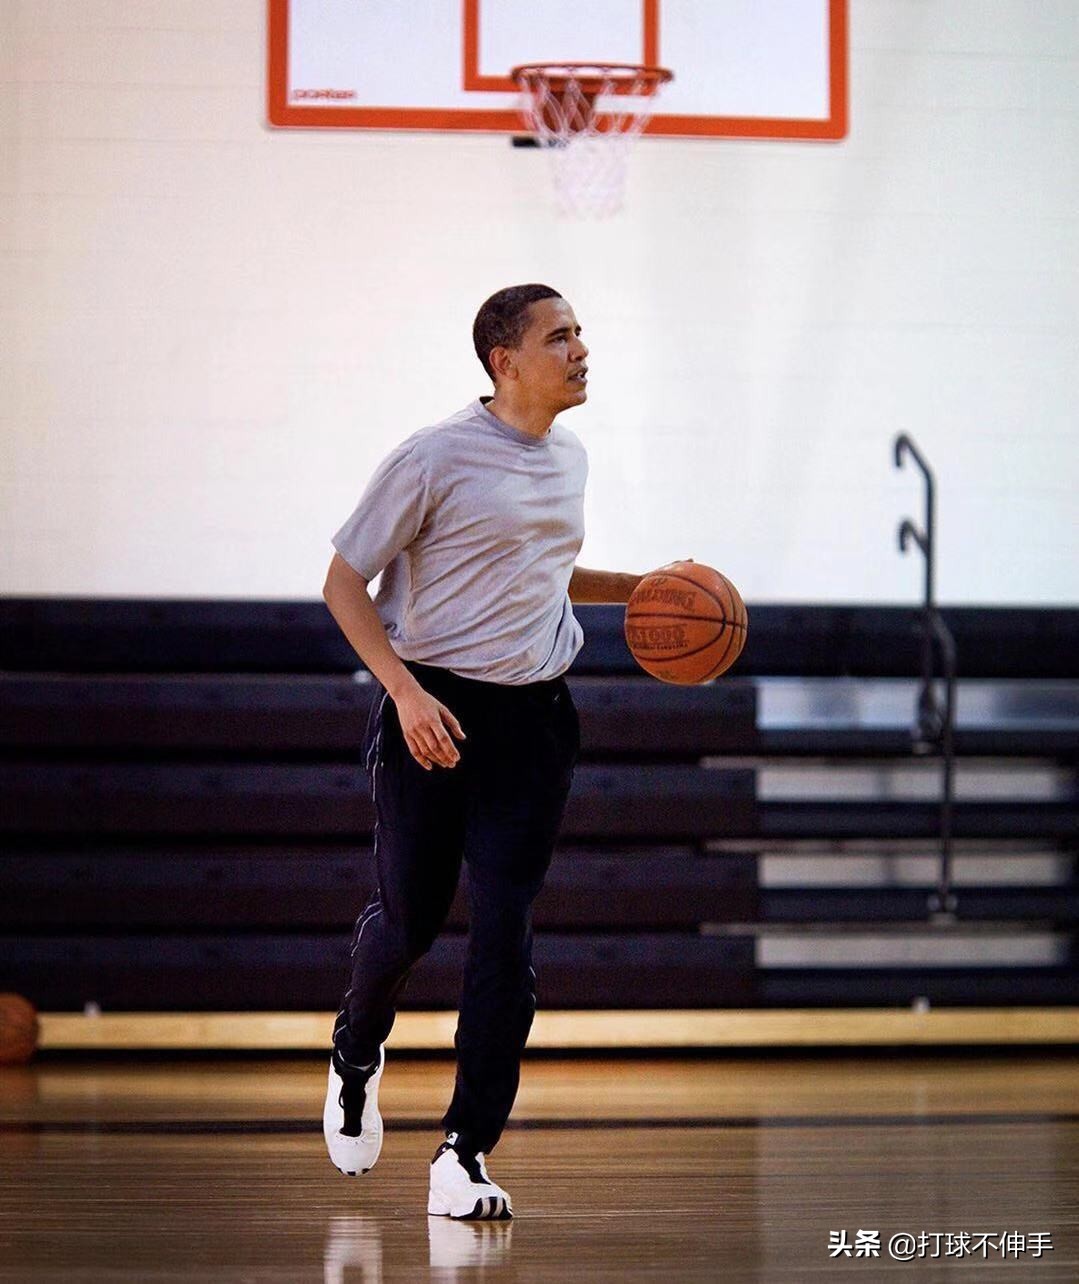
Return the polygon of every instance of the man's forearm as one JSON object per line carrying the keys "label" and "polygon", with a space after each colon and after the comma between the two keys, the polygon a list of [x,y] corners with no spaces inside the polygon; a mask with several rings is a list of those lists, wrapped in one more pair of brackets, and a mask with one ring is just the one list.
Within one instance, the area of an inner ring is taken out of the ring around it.
{"label": "man's forearm", "polygon": [[592,570],[575,565],[569,587],[569,596],[573,603],[613,603],[626,604],[643,576],[635,574]]}
{"label": "man's forearm", "polygon": [[416,680],[393,649],[386,635],[385,628],[367,590],[366,582],[346,567],[335,565],[331,570],[324,592],[324,599],[338,625],[360,659],[395,701]]}

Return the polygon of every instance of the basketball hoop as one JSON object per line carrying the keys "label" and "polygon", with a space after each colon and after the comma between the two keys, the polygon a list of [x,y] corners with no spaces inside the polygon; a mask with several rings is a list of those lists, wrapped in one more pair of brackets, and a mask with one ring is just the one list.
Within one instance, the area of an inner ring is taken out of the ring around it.
{"label": "basketball hoop", "polygon": [[550,150],[557,201],[565,213],[606,216],[621,208],[629,150],[649,120],[659,88],[673,79],[673,72],[664,68],[630,64],[540,63],[515,66],[510,74],[522,92],[521,112],[539,144]]}

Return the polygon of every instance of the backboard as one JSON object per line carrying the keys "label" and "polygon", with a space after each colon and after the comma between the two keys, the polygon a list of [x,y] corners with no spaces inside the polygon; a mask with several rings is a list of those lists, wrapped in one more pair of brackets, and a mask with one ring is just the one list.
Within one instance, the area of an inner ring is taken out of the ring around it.
{"label": "backboard", "polygon": [[840,139],[847,130],[847,0],[541,0],[268,0],[268,114],[271,125],[286,127],[522,132],[517,90],[507,74],[515,64],[534,62],[621,62],[668,66],[675,74],[645,132],[659,136]]}

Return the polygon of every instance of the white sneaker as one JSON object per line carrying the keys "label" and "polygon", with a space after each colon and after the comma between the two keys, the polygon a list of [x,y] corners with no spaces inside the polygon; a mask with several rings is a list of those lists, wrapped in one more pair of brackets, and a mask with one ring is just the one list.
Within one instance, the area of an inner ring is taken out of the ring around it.
{"label": "white sneaker", "polygon": [[513,1214],[509,1195],[487,1177],[483,1153],[472,1156],[461,1154],[452,1146],[458,1134],[451,1133],[437,1151],[431,1165],[428,1211],[430,1215],[464,1219],[486,1219],[509,1220]]}
{"label": "white sneaker", "polygon": [[[368,1172],[378,1159],[383,1139],[383,1124],[378,1108],[377,1095],[385,1061],[384,1045],[380,1049],[377,1067],[366,1080],[343,1079],[335,1068],[331,1057],[323,1120],[324,1136],[331,1161],[342,1173],[351,1176]],[[347,1125],[349,1134],[342,1131]]]}

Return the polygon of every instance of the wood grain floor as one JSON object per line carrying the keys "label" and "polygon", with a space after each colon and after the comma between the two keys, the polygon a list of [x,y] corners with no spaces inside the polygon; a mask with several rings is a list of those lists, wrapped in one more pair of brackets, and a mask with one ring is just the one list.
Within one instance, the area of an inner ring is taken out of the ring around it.
{"label": "wood grain floor", "polygon": [[[399,1059],[388,1066],[382,1099],[388,1130],[382,1158],[370,1176],[352,1181],[337,1174],[324,1155],[318,1123],[325,1072],[321,1061],[68,1063],[58,1060],[0,1072],[0,1281],[352,1281],[801,1280],[847,1275],[867,1282],[905,1271],[933,1280],[993,1269],[1004,1280],[1079,1279],[1079,1062],[1063,1053],[1043,1054],[527,1061],[513,1124],[490,1160],[491,1174],[511,1190],[518,1216],[511,1224],[468,1225],[425,1216],[426,1169],[453,1076],[450,1062]],[[888,1254],[891,1235],[991,1235],[991,1241],[960,1256],[942,1240],[905,1263]],[[844,1231],[853,1247],[859,1231],[879,1231],[880,1257],[830,1257],[829,1233]],[[1052,1249],[999,1252],[1001,1232],[1048,1233]]]}

